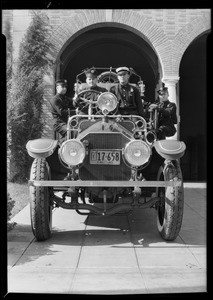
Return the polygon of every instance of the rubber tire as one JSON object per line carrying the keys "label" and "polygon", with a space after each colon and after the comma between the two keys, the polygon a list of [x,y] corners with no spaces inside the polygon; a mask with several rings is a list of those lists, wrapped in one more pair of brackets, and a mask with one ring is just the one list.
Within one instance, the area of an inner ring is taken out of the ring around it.
{"label": "rubber tire", "polygon": [[[36,187],[30,186],[30,207],[31,225],[33,233],[37,241],[43,241],[49,239],[51,235],[52,223],[52,207],[50,204],[50,198],[49,187]],[[49,167],[45,159],[35,159],[32,164],[30,176],[30,180],[46,180],[50,179]]]}
{"label": "rubber tire", "polygon": [[163,239],[167,241],[172,241],[176,239],[179,233],[181,228],[183,215],[184,205],[184,191],[183,187],[182,174],[179,163],[176,159],[170,164],[165,165],[165,167],[160,167],[157,180],[172,181],[181,180],[181,186],[177,187],[173,187],[157,188],[156,192],[157,196],[162,195],[162,206],[158,205],[156,206],[157,210],[157,227],[160,234]]}

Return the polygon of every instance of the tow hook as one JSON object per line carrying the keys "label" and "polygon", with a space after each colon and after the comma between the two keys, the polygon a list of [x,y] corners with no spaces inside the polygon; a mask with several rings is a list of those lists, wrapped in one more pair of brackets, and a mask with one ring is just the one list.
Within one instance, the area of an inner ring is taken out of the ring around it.
{"label": "tow hook", "polygon": [[137,204],[139,199],[141,195],[141,188],[139,187],[134,187],[133,195],[133,199],[134,199],[133,205],[136,205]]}

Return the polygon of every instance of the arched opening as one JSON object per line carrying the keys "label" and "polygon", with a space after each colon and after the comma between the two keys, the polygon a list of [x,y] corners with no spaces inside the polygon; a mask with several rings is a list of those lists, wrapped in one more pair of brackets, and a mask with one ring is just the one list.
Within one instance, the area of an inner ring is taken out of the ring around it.
{"label": "arched opening", "polygon": [[207,38],[208,34],[204,34],[193,41],[184,54],[180,66],[180,81],[179,85],[180,97],[180,114],[181,118],[180,127],[180,139],[186,143],[187,147],[186,153],[181,160],[184,179],[194,181],[201,181],[206,180],[206,106],[207,88],[206,84],[207,80],[206,67]]}
{"label": "arched opening", "polygon": [[69,84],[68,95],[73,95],[73,86],[75,81],[76,75],[86,68],[94,66],[97,67],[113,67],[126,66],[131,67],[140,75],[146,86],[145,101],[155,101],[155,89],[159,79],[159,64],[157,56],[149,44],[138,35],[126,29],[116,27],[104,26],[105,27],[93,28],[79,35],[69,43],[61,54],[59,59],[60,65],[58,64],[56,78],[62,77],[67,79]]}

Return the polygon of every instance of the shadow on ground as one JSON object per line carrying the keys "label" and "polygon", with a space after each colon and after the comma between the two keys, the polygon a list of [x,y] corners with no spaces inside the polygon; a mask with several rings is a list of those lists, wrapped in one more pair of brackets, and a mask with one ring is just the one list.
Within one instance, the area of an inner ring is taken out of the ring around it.
{"label": "shadow on ground", "polygon": [[[170,248],[185,247],[190,242],[189,246],[198,247],[198,248],[204,245],[203,235],[197,233],[197,229],[194,225],[194,221],[189,218],[184,222],[179,235],[175,241],[171,242],[164,241],[158,233],[156,222],[156,213],[154,209],[146,209],[142,210],[136,210],[132,213],[128,215],[118,216],[100,216],[90,215],[85,218],[84,225],[84,229],[79,230],[75,229],[75,224],[69,225],[69,219],[66,223],[66,229],[62,230],[57,223],[58,227],[53,227],[52,234],[51,238],[46,241],[38,242],[35,240],[31,230],[31,225],[17,224],[8,236],[8,241],[12,241],[18,243],[29,243],[24,252],[24,258],[22,258],[23,254],[17,262],[18,265],[27,263],[36,260],[42,260],[42,256],[44,257],[56,255],[71,255],[76,248],[80,249],[81,246],[88,247],[86,246],[94,247],[109,246],[112,248],[149,248]],[[187,239],[187,231],[190,227],[190,234]],[[76,228],[78,228],[80,224],[76,224]],[[54,226],[54,217],[53,219],[53,226]]]}

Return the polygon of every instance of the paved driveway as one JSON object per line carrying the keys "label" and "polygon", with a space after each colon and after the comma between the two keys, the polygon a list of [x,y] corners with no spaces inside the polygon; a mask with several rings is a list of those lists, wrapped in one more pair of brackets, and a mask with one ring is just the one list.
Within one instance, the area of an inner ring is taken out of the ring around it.
{"label": "paved driveway", "polygon": [[8,235],[8,292],[36,293],[87,294],[132,294],[161,293],[206,292],[206,188],[185,184],[185,200],[183,224],[179,235],[174,242],[166,242],[162,240],[157,231],[155,209],[147,209],[135,211],[130,216],[118,216],[106,217],[78,215],[75,211],[66,210],[59,208],[53,213],[53,233],[50,240],[43,242],[36,242],[31,231],[29,205],[13,219],[18,224]]}

